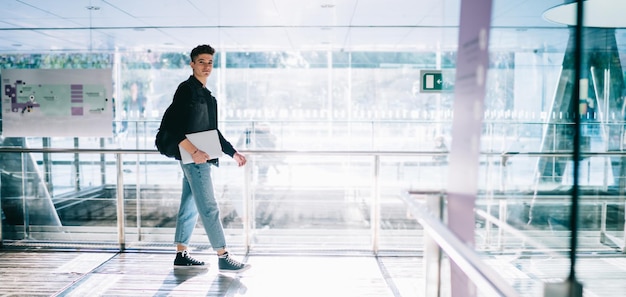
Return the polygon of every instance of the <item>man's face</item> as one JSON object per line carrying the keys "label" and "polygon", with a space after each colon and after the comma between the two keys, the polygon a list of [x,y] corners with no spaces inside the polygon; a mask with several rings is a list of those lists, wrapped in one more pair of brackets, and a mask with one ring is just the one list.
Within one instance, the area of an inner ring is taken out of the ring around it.
{"label": "man's face", "polygon": [[213,68],[213,55],[207,54],[201,54],[196,57],[195,61],[190,62],[190,65],[193,70],[194,77],[202,78],[206,78],[210,75]]}

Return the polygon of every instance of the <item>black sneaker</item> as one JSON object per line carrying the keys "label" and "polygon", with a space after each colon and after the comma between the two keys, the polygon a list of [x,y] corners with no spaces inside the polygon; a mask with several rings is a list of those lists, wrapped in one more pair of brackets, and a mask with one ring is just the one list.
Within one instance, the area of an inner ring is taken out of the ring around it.
{"label": "black sneaker", "polygon": [[208,268],[203,261],[199,261],[189,256],[188,250],[187,252],[186,250],[181,252],[177,252],[176,257],[174,261],[174,268],[183,268],[187,269],[189,268],[202,269],[206,269]]}
{"label": "black sneaker", "polygon": [[222,255],[219,256],[218,263],[219,271],[222,272],[242,272],[250,268],[250,264],[244,264],[231,258],[228,252],[227,252]]}

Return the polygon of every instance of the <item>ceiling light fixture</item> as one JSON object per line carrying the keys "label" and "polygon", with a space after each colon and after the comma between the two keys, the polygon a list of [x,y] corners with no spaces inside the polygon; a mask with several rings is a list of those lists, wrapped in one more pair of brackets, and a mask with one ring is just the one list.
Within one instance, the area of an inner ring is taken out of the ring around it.
{"label": "ceiling light fixture", "polygon": [[[626,8],[626,1],[618,0],[588,0],[583,2],[584,14],[583,18],[584,22],[584,26],[602,28],[626,28],[626,20],[623,16],[623,12]],[[543,18],[554,23],[575,26],[577,22],[577,3],[573,2],[556,6],[546,10],[543,14]]]}
{"label": "ceiling light fixture", "polygon": [[334,8],[335,6],[334,4],[326,3],[327,4],[322,4],[320,5],[322,9],[323,8]]}

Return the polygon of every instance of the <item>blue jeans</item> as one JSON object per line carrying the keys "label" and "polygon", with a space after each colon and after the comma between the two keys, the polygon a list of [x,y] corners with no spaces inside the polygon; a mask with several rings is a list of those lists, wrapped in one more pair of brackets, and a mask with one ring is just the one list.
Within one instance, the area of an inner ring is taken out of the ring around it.
{"label": "blue jeans", "polygon": [[183,165],[181,161],[181,166],[184,175],[183,178],[182,191],[180,205],[176,223],[175,243],[188,246],[199,215],[212,247],[216,251],[226,247],[224,231],[220,219],[220,211],[214,193],[211,177],[211,163],[196,164],[192,163]]}

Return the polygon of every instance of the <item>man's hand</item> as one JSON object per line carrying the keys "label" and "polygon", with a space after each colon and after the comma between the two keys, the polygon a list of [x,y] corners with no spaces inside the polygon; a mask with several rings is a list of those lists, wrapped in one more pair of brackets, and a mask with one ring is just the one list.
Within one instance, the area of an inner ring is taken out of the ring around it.
{"label": "man's hand", "polygon": [[237,162],[238,166],[240,167],[246,164],[247,161],[245,156],[237,152],[233,155],[233,159]]}
{"label": "man's hand", "polygon": [[207,153],[203,151],[198,149],[196,152],[191,154],[193,160],[195,164],[199,164],[206,163],[210,158],[210,157]]}

